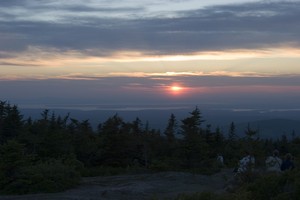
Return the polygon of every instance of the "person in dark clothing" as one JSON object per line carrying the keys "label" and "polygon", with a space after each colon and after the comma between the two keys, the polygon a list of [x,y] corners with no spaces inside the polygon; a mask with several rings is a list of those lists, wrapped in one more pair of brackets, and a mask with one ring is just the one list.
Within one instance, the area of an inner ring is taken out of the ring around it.
{"label": "person in dark clothing", "polygon": [[281,165],[281,170],[283,171],[290,170],[294,169],[295,165],[294,167],[294,163],[292,159],[292,155],[289,153],[285,155],[285,158]]}

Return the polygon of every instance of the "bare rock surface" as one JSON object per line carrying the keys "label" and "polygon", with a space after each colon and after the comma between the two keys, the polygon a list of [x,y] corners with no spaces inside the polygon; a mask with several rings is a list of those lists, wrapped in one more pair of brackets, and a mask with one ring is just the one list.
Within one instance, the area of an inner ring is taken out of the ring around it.
{"label": "bare rock surface", "polygon": [[225,169],[218,173],[210,176],[180,172],[166,172],[143,174],[96,177],[91,177],[83,178],[82,183],[77,187],[60,193],[24,195],[0,196],[0,199],[7,200],[128,200],[140,200],[163,199],[176,197],[179,194],[186,193],[193,193],[207,191],[220,192],[224,192],[224,188],[228,179],[232,175],[231,170]]}

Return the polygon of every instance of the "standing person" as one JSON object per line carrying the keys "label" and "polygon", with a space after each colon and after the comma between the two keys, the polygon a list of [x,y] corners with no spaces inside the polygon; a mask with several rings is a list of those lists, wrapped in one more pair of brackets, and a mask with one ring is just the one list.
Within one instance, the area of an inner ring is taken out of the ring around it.
{"label": "standing person", "polygon": [[223,167],[224,165],[224,159],[222,155],[220,154],[218,154],[217,157],[217,162],[220,167]]}
{"label": "standing person", "polygon": [[285,156],[285,158],[281,165],[281,170],[283,171],[290,170],[294,169],[295,165],[294,167],[294,163],[292,159],[292,155],[289,153],[288,152]]}
{"label": "standing person", "polygon": [[282,159],[280,158],[279,157],[279,152],[278,150],[274,150],[272,156],[267,157],[266,161],[265,162],[266,166],[266,170],[269,172],[281,172]]}
{"label": "standing person", "polygon": [[237,170],[237,173],[244,173],[248,171],[251,171],[255,164],[255,157],[248,152],[250,151],[245,151],[245,155],[239,162],[239,166]]}

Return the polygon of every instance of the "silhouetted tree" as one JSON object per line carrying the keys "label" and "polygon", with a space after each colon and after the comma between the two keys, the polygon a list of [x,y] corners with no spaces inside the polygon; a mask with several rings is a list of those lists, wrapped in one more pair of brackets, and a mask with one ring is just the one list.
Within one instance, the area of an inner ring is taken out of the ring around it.
{"label": "silhouetted tree", "polygon": [[234,123],[235,122],[231,122],[229,129],[228,136],[228,140],[231,141],[235,141],[237,138],[236,131],[236,127]]}
{"label": "silhouetted tree", "polygon": [[183,153],[183,157],[185,157],[181,159],[185,160],[185,165],[188,167],[195,167],[201,165],[201,161],[205,159],[207,156],[209,149],[208,150],[208,145],[206,142],[205,136],[201,128],[201,124],[205,121],[202,118],[200,110],[199,110],[197,106],[191,113],[190,111],[190,116],[182,120],[181,130],[184,137],[183,140],[183,144],[182,142],[184,152]]}
{"label": "silhouetted tree", "polygon": [[181,119],[182,124],[181,126],[182,134],[183,134],[185,138],[187,138],[191,136],[196,134],[200,134],[201,132],[201,125],[205,120],[202,119],[202,116],[200,111],[197,106],[191,113],[190,111],[190,116],[182,120]]}
{"label": "silhouetted tree", "polygon": [[168,121],[167,127],[166,128],[164,132],[165,136],[166,135],[168,142],[172,143],[173,141],[174,143],[175,137],[177,126],[177,121],[175,115],[172,113]]}
{"label": "silhouetted tree", "polygon": [[259,131],[258,129],[254,130],[254,129],[250,127],[250,124],[248,124],[246,129],[245,132],[247,138],[250,139],[254,139],[254,137],[258,135]]}
{"label": "silhouetted tree", "polygon": [[142,125],[143,125],[141,120],[137,117],[136,118],[132,123],[132,133],[135,134],[141,134],[143,132],[142,129]]}
{"label": "silhouetted tree", "polygon": [[16,105],[11,106],[10,104],[5,101],[0,101],[0,143],[5,143],[8,139],[12,139],[16,138],[21,131],[23,127],[23,117],[20,113]]}

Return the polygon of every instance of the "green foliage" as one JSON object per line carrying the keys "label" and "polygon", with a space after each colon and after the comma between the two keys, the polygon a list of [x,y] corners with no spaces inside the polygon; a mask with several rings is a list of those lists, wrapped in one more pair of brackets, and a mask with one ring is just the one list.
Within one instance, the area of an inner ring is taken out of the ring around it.
{"label": "green foliage", "polygon": [[0,101],[0,144],[2,144],[6,142],[8,140],[12,139],[17,136],[20,132],[22,128],[23,123],[22,120],[23,116],[20,113],[16,105],[11,105],[5,101]]}
{"label": "green foliage", "polygon": [[68,157],[64,161],[60,160],[48,160],[44,162],[40,162],[36,163],[36,159],[31,155],[26,154],[25,146],[21,144],[15,140],[9,140],[8,142],[0,146],[0,191],[3,193],[16,194],[20,194],[38,192],[49,192],[60,191],[75,185],[79,182],[80,178],[80,174],[76,171],[76,167],[79,168],[79,164],[73,158],[73,160]]}
{"label": "green foliage", "polygon": [[281,174],[263,174],[257,177],[250,183],[241,183],[235,190],[229,193],[223,193],[219,194],[212,192],[203,192],[191,194],[181,194],[176,197],[175,200],[270,200],[268,199],[277,200],[293,200],[299,199],[300,185],[300,171],[294,171],[289,173]]}
{"label": "green foliage", "polygon": [[[63,117],[52,114],[47,110],[43,111],[40,119],[34,120],[30,119],[24,120],[17,107],[6,102],[0,101],[0,191],[8,193],[52,192],[65,189],[76,185],[80,178],[80,173],[85,176],[111,175],[151,170],[155,171],[178,170],[204,174],[212,174],[219,171],[220,167],[216,162],[216,154],[223,154],[226,167],[235,167],[243,154],[244,150],[251,150],[256,159],[256,168],[263,168],[266,156],[276,147],[283,154],[290,152],[296,157],[295,164],[299,163],[300,148],[300,140],[294,133],[292,142],[285,136],[276,141],[259,139],[258,131],[249,127],[245,131],[245,136],[240,138],[236,136],[234,123],[232,122],[226,139],[218,127],[215,131],[211,130],[212,125],[207,125],[205,130],[201,127],[204,121],[198,106],[184,119],[177,121],[175,115],[171,114],[164,132],[161,135],[159,130],[151,129],[148,123],[144,126],[142,121],[138,117],[131,122],[126,122],[117,114],[107,119],[103,124],[99,124],[97,132],[94,132],[88,120],[79,121],[73,118],[69,118],[69,114]],[[277,177],[272,176],[252,177],[244,180],[243,186],[229,196],[233,199],[257,199],[270,198],[283,200],[300,196],[300,173],[294,170],[292,175],[286,172],[283,176]],[[181,195],[181,199],[224,199],[225,197],[209,193],[203,193],[190,196]],[[183,137],[176,137],[177,125]],[[268,182],[272,183],[267,187]]]}
{"label": "green foliage", "polygon": [[169,143],[173,143],[175,140],[175,136],[177,127],[177,123],[175,115],[172,113],[168,121],[167,127],[166,128],[164,132],[165,136],[166,134],[167,140]]}
{"label": "green foliage", "polygon": [[230,196],[225,194],[219,195],[221,194],[216,194],[212,192],[199,192],[201,193],[189,194],[181,194],[176,197],[175,200],[231,200],[233,199],[232,196]]}
{"label": "green foliage", "polygon": [[16,179],[16,177],[19,175],[21,168],[30,164],[30,158],[29,156],[25,154],[24,145],[21,144],[14,140],[9,140],[8,142],[0,146],[0,190],[8,184]]}
{"label": "green foliage", "polygon": [[234,193],[230,194],[238,199],[255,200],[264,200],[268,199],[281,200],[289,200],[298,199],[300,192],[300,175],[299,171],[291,171],[286,173],[280,174],[272,173],[262,174],[256,177],[250,183],[248,182],[241,183]]}
{"label": "green foliage", "polygon": [[94,167],[86,167],[81,170],[81,172],[82,176],[86,177],[103,176],[107,176],[123,174],[130,173],[130,168],[117,167],[101,166],[96,166]]}
{"label": "green foliage", "polygon": [[45,158],[57,158],[63,155],[68,155],[73,153],[74,151],[71,141],[71,136],[68,134],[62,131],[52,131],[48,133],[42,136],[41,135],[41,140],[39,145],[38,146],[37,152],[38,156],[44,159]]}
{"label": "green foliage", "polygon": [[199,134],[201,130],[201,125],[204,121],[202,118],[202,116],[200,111],[197,106],[190,114],[190,116],[182,120],[182,126],[181,124],[182,134],[183,134],[185,138],[189,139],[189,137],[194,135],[195,134]]}
{"label": "green foliage", "polygon": [[286,180],[281,176],[274,174],[266,175],[265,175],[259,178],[248,186],[247,190],[250,191],[251,191],[253,199],[261,200],[266,199],[271,199],[275,197],[279,194],[283,192],[283,190],[285,183]]}
{"label": "green foliage", "polygon": [[153,171],[163,171],[172,170],[172,165],[167,161],[169,160],[155,160],[150,164],[149,169],[151,169]]}
{"label": "green foliage", "polygon": [[49,161],[43,162],[30,166],[26,166],[22,167],[17,175],[14,179],[10,181],[1,188],[2,193],[11,194],[22,194],[44,192],[56,192],[65,190],[79,184],[80,178],[80,174],[76,171],[74,167],[65,164],[60,160],[53,160]]}

